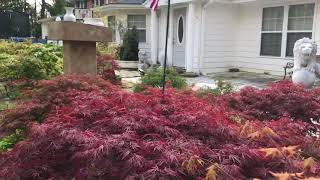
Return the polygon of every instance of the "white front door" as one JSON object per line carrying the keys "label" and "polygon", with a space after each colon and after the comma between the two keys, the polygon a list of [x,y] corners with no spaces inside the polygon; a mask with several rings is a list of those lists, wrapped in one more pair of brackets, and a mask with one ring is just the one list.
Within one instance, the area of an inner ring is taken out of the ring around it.
{"label": "white front door", "polygon": [[173,66],[181,67],[185,68],[185,54],[186,34],[186,8],[180,8],[182,9],[178,9],[174,10],[173,33],[174,41],[173,39],[174,47],[174,53]]}

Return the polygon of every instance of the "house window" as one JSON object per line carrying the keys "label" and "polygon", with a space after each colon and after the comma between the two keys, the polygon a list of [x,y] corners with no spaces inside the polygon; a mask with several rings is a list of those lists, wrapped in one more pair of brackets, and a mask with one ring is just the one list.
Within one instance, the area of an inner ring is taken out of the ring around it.
{"label": "house window", "polygon": [[288,25],[287,43],[286,56],[293,56],[293,52],[292,50],[296,41],[304,37],[312,38],[313,21],[314,11],[314,4],[303,4],[301,5],[295,5],[289,6]]}
{"label": "house window", "polygon": [[127,20],[127,24],[129,29],[133,29],[131,28],[136,27],[138,31],[138,34],[139,42],[146,42],[146,15],[128,15]]}
{"label": "house window", "polygon": [[284,7],[273,7],[269,8],[264,8],[263,11],[262,27],[261,48],[261,55],[274,56],[280,56],[281,54],[282,34],[283,25]]}
{"label": "house window", "polygon": [[95,1],[94,4],[96,6],[100,6],[104,5],[104,0],[93,0]]}
{"label": "house window", "polygon": [[85,1],[86,0],[82,0],[78,1],[78,8],[86,8]]}
{"label": "house window", "polygon": [[108,27],[111,29],[113,37],[112,35],[112,39],[114,43],[116,39],[116,21],[115,16],[108,16]]}
{"label": "house window", "polygon": [[[299,39],[306,37],[312,38],[313,23],[314,13],[315,4],[298,4],[300,5],[295,5],[263,8],[263,13],[262,22],[261,45],[261,49],[260,54],[270,56],[282,56],[293,57],[293,51],[294,43]],[[287,19],[289,21],[283,21]]]}

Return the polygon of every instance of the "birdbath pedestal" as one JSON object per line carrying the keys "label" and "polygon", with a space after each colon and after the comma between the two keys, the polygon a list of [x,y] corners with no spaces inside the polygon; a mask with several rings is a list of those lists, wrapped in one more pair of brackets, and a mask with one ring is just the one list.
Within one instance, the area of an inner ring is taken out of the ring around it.
{"label": "birdbath pedestal", "polygon": [[97,75],[96,46],[96,42],[108,42],[112,41],[112,32],[108,28],[80,23],[74,22],[53,22],[48,24],[48,39],[53,40],[63,40],[63,59],[64,61],[63,66],[64,70],[64,74],[92,74]]}

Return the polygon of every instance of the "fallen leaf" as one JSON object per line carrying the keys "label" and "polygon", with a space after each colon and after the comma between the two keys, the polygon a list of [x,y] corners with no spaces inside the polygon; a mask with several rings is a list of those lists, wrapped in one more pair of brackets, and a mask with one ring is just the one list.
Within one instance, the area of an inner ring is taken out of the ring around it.
{"label": "fallen leaf", "polygon": [[287,147],[283,147],[282,149],[282,153],[286,154],[290,157],[291,157],[297,154],[298,150],[297,152],[299,146],[289,146]]}
{"label": "fallen leaf", "polygon": [[257,132],[251,133],[248,135],[248,138],[253,139],[259,139],[263,136],[258,130]]}
{"label": "fallen leaf", "polygon": [[262,149],[258,149],[258,150],[267,154],[264,154],[268,157],[270,157],[271,155],[272,158],[279,157],[282,155],[281,151],[279,149],[275,148],[260,148]]}
{"label": "fallen leaf", "polygon": [[303,173],[286,173],[288,172],[282,173],[276,173],[270,172],[270,174],[271,174],[276,178],[278,179],[276,180],[290,180],[290,178],[302,178]]}
{"label": "fallen leaf", "polygon": [[182,167],[186,170],[187,170],[188,173],[192,175],[195,175],[198,169],[204,165],[204,161],[198,156],[191,156],[190,159],[186,160],[182,163]]}
{"label": "fallen leaf", "polygon": [[264,136],[279,137],[279,135],[274,132],[271,128],[267,127],[266,127],[264,128],[263,128],[262,132]]}
{"label": "fallen leaf", "polygon": [[216,180],[217,178],[217,164],[214,164],[207,168],[207,171],[208,169],[205,180]]}
{"label": "fallen leaf", "polygon": [[311,157],[308,158],[304,160],[304,164],[303,167],[307,169],[309,169],[315,164],[315,160]]}

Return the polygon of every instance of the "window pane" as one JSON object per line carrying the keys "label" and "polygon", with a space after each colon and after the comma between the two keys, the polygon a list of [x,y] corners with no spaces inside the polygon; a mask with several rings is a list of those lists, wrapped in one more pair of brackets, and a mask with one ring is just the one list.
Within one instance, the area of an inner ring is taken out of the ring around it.
{"label": "window pane", "polygon": [[291,57],[293,56],[293,51],[294,45],[296,41],[302,38],[307,37],[311,39],[312,37],[312,33],[288,33],[287,37],[287,41],[286,56]]}
{"label": "window pane", "polygon": [[140,42],[146,42],[146,30],[138,30],[139,43]]}
{"label": "window pane", "polygon": [[301,5],[291,5],[289,8],[288,31],[289,30],[312,30],[313,24],[314,8],[314,4],[303,4]]}
{"label": "window pane", "polygon": [[280,56],[281,54],[281,47],[282,37],[282,33],[264,33],[262,34],[261,43],[261,55],[272,56]]}
{"label": "window pane", "polygon": [[184,25],[183,18],[182,15],[179,19],[178,24],[178,38],[180,45],[182,43],[184,34]]}
{"label": "window pane", "polygon": [[127,18],[128,24],[128,28],[133,28],[135,26],[137,28],[146,28],[146,16],[144,15],[128,15],[128,20]]}
{"label": "window pane", "polygon": [[283,27],[283,21],[284,7],[280,6],[282,7],[276,7],[264,8],[263,11],[262,30],[265,31],[282,31]]}

